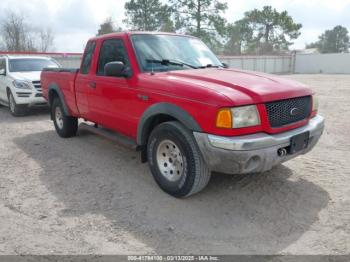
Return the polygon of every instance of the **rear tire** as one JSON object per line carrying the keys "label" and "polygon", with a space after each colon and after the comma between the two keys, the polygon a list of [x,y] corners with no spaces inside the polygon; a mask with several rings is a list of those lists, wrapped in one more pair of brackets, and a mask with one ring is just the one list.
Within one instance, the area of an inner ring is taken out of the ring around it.
{"label": "rear tire", "polygon": [[26,114],[27,110],[27,105],[20,105],[16,104],[14,97],[11,91],[9,89],[8,94],[8,99],[9,109],[12,115],[16,117],[20,116],[24,116]]}
{"label": "rear tire", "polygon": [[204,189],[210,180],[211,172],[203,158],[192,133],[180,123],[176,122],[167,122],[159,125],[153,130],[148,140],[147,153],[148,160],[151,171],[155,180],[162,190],[171,195],[178,198],[188,197],[199,192]]}
{"label": "rear tire", "polygon": [[56,131],[60,137],[65,138],[76,136],[78,128],[78,119],[74,117],[67,116],[64,111],[63,108],[62,104],[59,98],[55,98],[52,104],[51,109],[51,114],[54,124]]}

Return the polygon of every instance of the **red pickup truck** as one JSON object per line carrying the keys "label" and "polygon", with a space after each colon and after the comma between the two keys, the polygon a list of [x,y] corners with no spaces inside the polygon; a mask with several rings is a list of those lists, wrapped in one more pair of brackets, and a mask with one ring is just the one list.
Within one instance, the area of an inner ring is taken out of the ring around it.
{"label": "red pickup truck", "polygon": [[43,94],[51,108],[51,116],[58,134],[65,138],[77,135],[79,117],[92,124],[81,123],[80,127],[114,139],[123,144],[140,151],[143,162],[148,162],[155,180],[164,191],[176,197],[187,197],[200,191],[207,185],[212,171],[224,173],[241,174],[266,171],[278,164],[310,151],[318,141],[324,130],[324,119],[317,114],[318,106],[317,99],[311,90],[305,85],[278,77],[260,73],[229,69],[197,38],[174,34],[135,32],[127,32],[96,37],[88,41],[80,69],[46,69],[42,72],[41,79]]}

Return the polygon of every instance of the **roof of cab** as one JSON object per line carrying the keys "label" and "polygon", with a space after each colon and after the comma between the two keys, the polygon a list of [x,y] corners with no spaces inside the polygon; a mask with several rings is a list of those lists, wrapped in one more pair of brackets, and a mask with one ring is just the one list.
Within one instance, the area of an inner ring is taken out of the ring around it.
{"label": "roof of cab", "polygon": [[169,35],[178,36],[196,38],[194,37],[189,35],[173,33],[165,32],[158,32],[140,31],[122,31],[124,32],[119,32],[115,33],[107,34],[95,37],[90,39],[90,41],[93,40],[103,39],[107,38],[124,36],[139,35]]}

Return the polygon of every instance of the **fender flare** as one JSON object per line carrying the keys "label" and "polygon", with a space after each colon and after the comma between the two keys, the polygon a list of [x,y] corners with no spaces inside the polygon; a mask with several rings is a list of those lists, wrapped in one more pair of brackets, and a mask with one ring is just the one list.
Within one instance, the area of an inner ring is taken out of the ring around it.
{"label": "fender flare", "polygon": [[201,128],[194,118],[187,112],[183,109],[173,104],[167,103],[158,103],[153,105],[146,110],[140,119],[137,132],[137,144],[141,146],[145,145],[147,143],[147,139],[148,131],[154,119],[157,115],[167,115],[171,117],[176,119],[192,131],[198,132],[202,132]]}
{"label": "fender flare", "polygon": [[51,105],[51,96],[52,92],[58,93],[56,94],[58,95],[63,107],[64,113],[68,116],[72,115],[70,114],[67,106],[65,100],[64,96],[58,85],[55,83],[53,83],[49,85],[48,90],[48,102],[50,107]]}

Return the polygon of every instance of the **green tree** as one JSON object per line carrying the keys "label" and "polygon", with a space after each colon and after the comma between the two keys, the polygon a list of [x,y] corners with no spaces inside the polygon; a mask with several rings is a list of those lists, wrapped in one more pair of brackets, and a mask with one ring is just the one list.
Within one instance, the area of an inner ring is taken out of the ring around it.
{"label": "green tree", "polygon": [[289,46],[293,44],[292,40],[296,39],[301,35],[300,30],[302,27],[302,25],[294,22],[292,17],[288,15],[287,11],[279,12],[275,9],[270,6],[266,6],[261,10],[255,9],[251,11],[246,12],[244,18],[240,22],[247,25],[253,32],[254,36],[249,44],[250,50],[254,50],[258,53],[269,53],[284,50],[288,50]]}
{"label": "green tree", "polygon": [[122,29],[121,27],[117,27],[115,26],[111,17],[109,17],[101,24],[99,29],[98,30],[97,36],[98,36],[115,32],[119,32],[123,30]]}
{"label": "green tree", "polygon": [[124,21],[132,30],[153,31],[173,31],[174,27],[170,18],[171,16],[171,9],[168,5],[164,4],[159,0],[129,0],[125,5],[126,18]]}
{"label": "green tree", "polygon": [[233,24],[229,24],[227,27],[227,41],[224,48],[224,54],[229,55],[240,55],[245,52],[250,42],[252,41],[253,37],[253,30],[245,23],[240,20],[241,21],[238,21]]}
{"label": "green tree", "polygon": [[340,25],[338,25],[331,30],[327,30],[319,37],[319,41],[306,46],[308,47],[306,48],[316,48],[322,53],[344,53],[349,51],[350,43],[349,33],[347,29],[347,28],[344,27]]}
{"label": "green tree", "polygon": [[222,45],[222,39],[225,33],[225,27],[226,21],[223,17],[224,12],[227,10],[227,3],[220,0],[169,0],[175,13],[176,29],[183,29],[187,33],[200,38],[216,51],[219,51]]}

